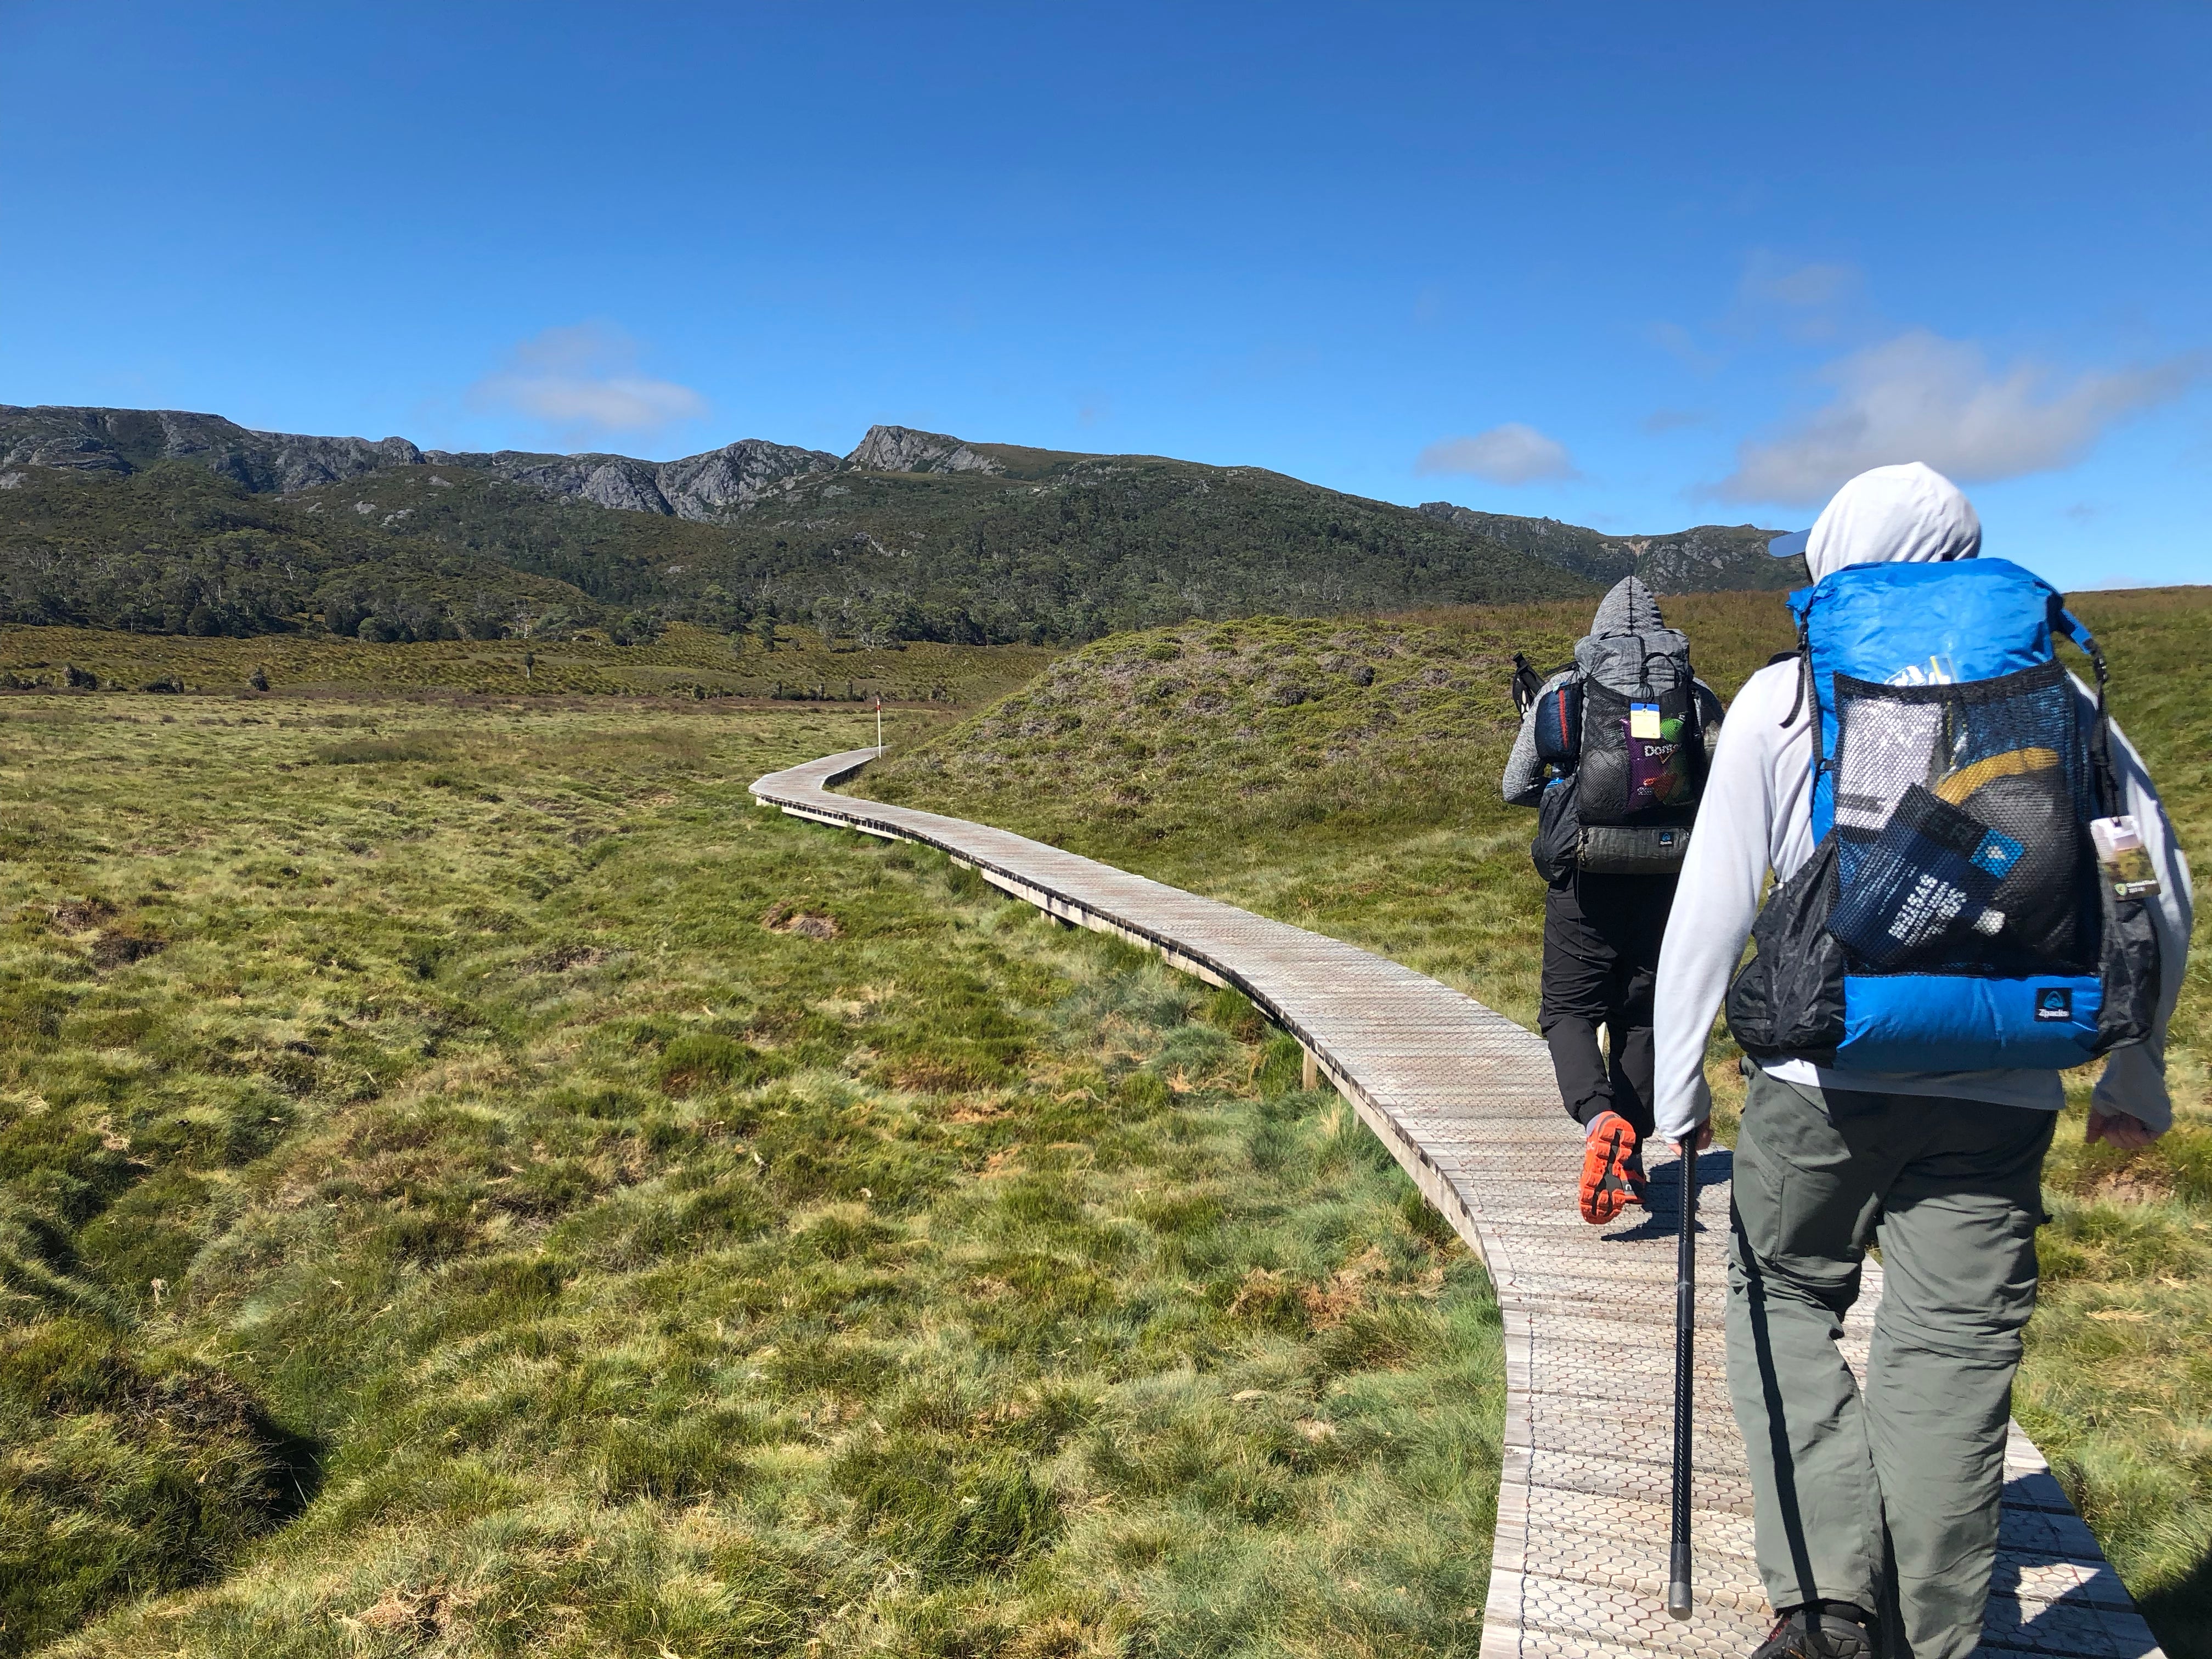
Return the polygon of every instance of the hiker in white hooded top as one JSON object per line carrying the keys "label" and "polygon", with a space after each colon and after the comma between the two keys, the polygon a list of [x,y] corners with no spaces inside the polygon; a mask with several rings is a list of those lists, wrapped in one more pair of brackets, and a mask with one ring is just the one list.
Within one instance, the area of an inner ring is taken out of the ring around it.
{"label": "hiker in white hooded top", "polygon": [[[1978,1646],[1995,1554],[2011,1385],[2034,1297],[2041,1166],[2064,1095],[2057,1065],[1990,1068],[2007,1039],[1957,1050],[1971,1064],[1905,1071],[1850,1068],[1851,1042],[1747,1060],[1747,1094],[1735,1158],[1728,1335],[1729,1385],[1749,1459],[1759,1569],[1778,1620],[1763,1657],[1962,1659]],[[1826,880],[1838,908],[1795,944],[1843,959],[1851,878],[1826,877],[1808,861],[1869,857],[1871,831],[1840,833],[1866,798],[1851,792],[1849,720],[1833,714],[1835,696],[1889,699],[1887,742],[1917,709],[1931,732],[1961,719],[1977,688],[1948,686],[1945,660],[1869,681],[1820,678],[1796,655],[1755,673],[1735,699],[1717,746],[1661,954],[1655,997],[1656,1134],[1674,1143],[1710,1141],[1705,1045],[1773,878],[1772,907]],[[2103,732],[2100,823],[2133,822],[2157,892],[2131,900],[2141,1019],[2101,1062],[2087,1134],[2124,1148],[2147,1146],[2172,1120],[2163,1069],[2166,1023],[2184,977],[2192,903],[2188,866],[2140,759],[2080,680],[2064,678],[2080,732]],[[1976,559],[1979,520],[1959,489],[1927,466],[1879,467],[1846,483],[1818,520],[1805,550],[1814,583],[1855,568]],[[1993,831],[1965,886],[1929,927],[1950,928],[1949,951],[2009,937],[2019,915],[1984,908],[1988,884],[2038,850]],[[1881,1247],[1886,1286],[1863,1391],[1834,1346],[1870,1244]],[[2054,988],[2031,1016],[2097,1032],[2097,1004],[2117,1006],[2109,967],[2101,993],[2094,964],[2063,997]],[[1851,954],[1854,992],[1894,1000],[1944,982]],[[1917,811],[1979,834],[1982,825],[1947,803],[1993,775],[1986,769],[1939,802],[1928,789],[1877,806],[1899,823]],[[1838,833],[1816,839],[1813,761],[1818,732]],[[1926,907],[1883,915],[1875,945],[1919,938]],[[1999,768],[2017,782],[2025,767],[2056,765],[2049,748],[2021,748]],[[1748,1027],[1761,1005],[1730,999],[1731,1018]],[[1853,574],[1854,592],[1893,580]]]}

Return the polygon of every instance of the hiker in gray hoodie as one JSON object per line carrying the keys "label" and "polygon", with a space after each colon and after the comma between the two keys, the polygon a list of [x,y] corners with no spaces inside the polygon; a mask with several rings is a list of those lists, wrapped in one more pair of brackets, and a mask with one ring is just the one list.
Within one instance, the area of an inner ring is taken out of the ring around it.
{"label": "hiker in gray hoodie", "polygon": [[[2046,1069],[1872,1074],[1795,1059],[1747,1066],[1747,1091],[1735,1156],[1727,1348],[1730,1392],[1748,1457],[1759,1569],[1778,1621],[1761,1658],[1856,1659],[1880,1652],[1878,1625],[1893,1638],[1888,1659],[1964,1659],[1979,1643],[1995,1558],[2011,1387],[2036,1289],[2040,1170],[2064,1096],[2059,1073]],[[1657,1133],[1670,1142],[1709,1141],[1705,1043],[1769,881],[1785,883],[1814,854],[1810,801],[1813,710],[1794,657],[1754,673],[1735,699],[1708,778],[1699,824],[1687,853],[1657,975]],[[2112,761],[2163,890],[2148,906],[2159,941],[2163,986],[2151,1038],[2111,1052],[2094,1092],[2087,1134],[2123,1148],[2144,1146],[2172,1121],[2163,1068],[2166,1027],[2183,980],[2193,907],[2187,863],[2140,759],[2114,725]],[[1981,546],[1978,518],[1955,486],[1923,465],[1875,468],[1844,484],[1811,531],[1806,556],[1814,581],[1853,565],[1973,559]],[[1870,1244],[1881,1248],[1885,1287],[1863,1391],[1835,1346]],[[2076,679],[2085,731],[2094,700]]]}
{"label": "hiker in gray hoodie", "polygon": [[[1642,1142],[1653,1133],[1653,1064],[1652,994],[1659,951],[1676,887],[1674,875],[1600,874],[1576,869],[1553,881],[1547,890],[1539,1029],[1551,1051],[1564,1105],[1586,1133],[1580,1206],[1584,1219],[1598,1224],[1613,1221],[1642,1180]],[[1604,596],[1592,620],[1593,637],[1656,633],[1666,628],[1657,602],[1638,578],[1623,578]],[[1547,788],[1562,783],[1539,757],[1534,705],[1526,712],[1501,782],[1510,805],[1540,807]],[[1711,690],[1698,681],[1694,686],[1707,743],[1721,724],[1721,704]],[[1539,698],[1574,678],[1571,667],[1545,682]]]}

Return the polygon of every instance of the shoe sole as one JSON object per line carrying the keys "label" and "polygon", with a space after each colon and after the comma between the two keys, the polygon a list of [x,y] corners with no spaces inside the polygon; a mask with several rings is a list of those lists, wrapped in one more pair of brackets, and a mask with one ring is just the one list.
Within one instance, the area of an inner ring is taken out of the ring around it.
{"label": "shoe sole", "polygon": [[1581,1212],[1584,1220],[1597,1226],[1609,1224],[1636,1199],[1629,1168],[1638,1141],[1633,1129],[1623,1122],[1591,1138],[1586,1147],[1580,1195]]}

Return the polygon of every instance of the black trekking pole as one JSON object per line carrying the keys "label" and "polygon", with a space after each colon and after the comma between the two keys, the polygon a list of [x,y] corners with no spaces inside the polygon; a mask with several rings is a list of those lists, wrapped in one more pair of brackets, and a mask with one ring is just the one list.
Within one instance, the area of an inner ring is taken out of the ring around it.
{"label": "black trekking pole", "polygon": [[1693,1359],[1694,1347],[1697,1127],[1681,1145],[1676,1300],[1675,1389],[1671,1553],[1667,1610],[1674,1620],[1686,1620],[1691,1614],[1692,1543],[1691,1539]]}

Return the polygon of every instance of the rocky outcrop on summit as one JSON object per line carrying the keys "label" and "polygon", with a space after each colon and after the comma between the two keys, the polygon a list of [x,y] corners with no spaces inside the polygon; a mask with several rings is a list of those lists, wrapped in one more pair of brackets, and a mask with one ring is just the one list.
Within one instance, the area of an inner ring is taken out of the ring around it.
{"label": "rocky outcrop on summit", "polygon": [[1775,560],[1767,556],[1767,543],[1778,532],[1749,526],[1703,526],[1662,535],[1614,536],[1554,520],[1486,513],[1444,501],[1422,503],[1421,514],[1469,531],[1579,575],[1608,585],[1632,574],[1656,592],[1681,592],[1785,588],[1802,585],[1808,579],[1802,559]]}
{"label": "rocky outcrop on summit", "polygon": [[374,441],[355,437],[325,437],[252,431],[217,416],[177,410],[136,410],[86,407],[0,405],[0,463],[98,472],[130,473],[161,460],[194,461],[256,493],[295,490],[360,477],[387,467],[420,463],[422,455],[412,443],[397,437]]}
{"label": "rocky outcrop on summit", "polygon": [[1482,512],[1442,501],[1422,503],[1418,511],[1441,522],[1452,524],[1528,554],[1553,565],[1608,585],[1636,573],[1635,555],[1620,543],[1590,529],[1547,518],[1531,518]]}
{"label": "rocky outcrop on summit", "polygon": [[429,463],[483,471],[557,497],[576,497],[610,508],[714,522],[742,511],[795,477],[836,469],[839,459],[830,453],[752,439],[661,464],[614,454],[463,453],[421,450],[405,439],[367,440],[252,431],[217,416],[183,411],[0,404],[0,468],[25,465],[127,475],[162,459],[195,462],[255,493],[290,493],[398,467]]}
{"label": "rocky outcrop on summit", "polygon": [[975,472],[999,474],[1007,471],[1004,463],[948,434],[924,432],[897,426],[872,425],[860,446],[846,458],[846,465],[857,470],[891,472]]}
{"label": "rocky outcrop on summit", "polygon": [[510,452],[487,453],[426,453],[425,459],[434,463],[486,471],[555,496],[580,498],[603,507],[714,523],[746,509],[794,478],[836,468],[838,458],[825,453],[750,438],[708,453],[659,464],[608,453],[560,455]]}
{"label": "rocky outcrop on summit", "polygon": [[836,469],[838,459],[828,453],[749,438],[710,452],[662,464],[656,471],[659,489],[679,517],[702,520],[750,507],[793,478]]}
{"label": "rocky outcrop on summit", "polygon": [[1703,592],[1759,588],[1785,589],[1806,584],[1810,580],[1802,556],[1778,560],[1767,554],[1767,544],[1779,532],[1747,526],[1701,526],[1668,535],[1624,538],[1636,554],[1638,574],[1660,592]]}

